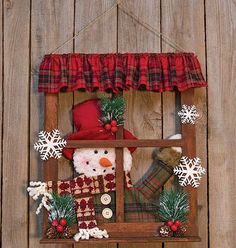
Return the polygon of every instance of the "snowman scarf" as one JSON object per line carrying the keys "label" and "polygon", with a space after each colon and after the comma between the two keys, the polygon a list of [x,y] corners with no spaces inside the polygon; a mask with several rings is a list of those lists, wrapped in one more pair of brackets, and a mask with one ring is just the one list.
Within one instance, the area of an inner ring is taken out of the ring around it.
{"label": "snowman scarf", "polygon": [[[87,177],[83,175],[75,178],[71,180],[63,180],[55,182],[51,181],[47,182],[47,192],[51,193],[56,191],[61,196],[66,194],[70,194],[74,197],[75,201],[77,219],[79,231],[77,239],[83,238],[87,239],[90,236],[100,238],[104,237],[108,237],[107,232],[97,229],[97,223],[95,214],[94,203],[94,199],[92,195],[102,193],[111,192],[116,190],[115,177],[115,173],[111,173],[109,174],[90,177]],[[125,172],[125,185],[127,189],[131,189],[132,185],[129,172]]]}

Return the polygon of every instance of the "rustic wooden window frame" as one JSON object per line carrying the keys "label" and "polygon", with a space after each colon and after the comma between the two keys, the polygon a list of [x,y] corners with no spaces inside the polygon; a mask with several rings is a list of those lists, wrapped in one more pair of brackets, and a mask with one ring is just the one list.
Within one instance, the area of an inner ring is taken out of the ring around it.
{"label": "rustic wooden window frame", "polygon": [[[181,124],[182,135],[182,139],[172,140],[153,140],[149,139],[129,140],[122,140],[123,127],[119,127],[115,140],[78,140],[68,141],[67,147],[70,148],[86,147],[90,148],[99,147],[114,147],[116,151],[116,159],[117,163],[116,168],[116,223],[107,223],[99,225],[100,228],[108,231],[111,238],[99,240],[97,239],[83,240],[79,242],[98,243],[107,243],[148,242],[171,242],[184,241],[188,242],[201,241],[198,235],[197,216],[197,190],[189,186],[185,187],[184,190],[188,192],[190,197],[190,212],[188,218],[188,229],[186,235],[183,237],[177,237],[163,238],[157,236],[157,229],[163,222],[143,223],[124,223],[124,191],[123,168],[123,147],[163,147],[178,146],[183,148],[183,155],[190,157],[196,157],[196,140],[195,125],[187,124]],[[48,131],[58,127],[58,93],[45,93],[45,130]],[[44,170],[43,172],[45,181],[58,181],[58,160],[51,158],[44,163]],[[181,104],[191,105],[194,104],[194,89],[192,88],[181,93]],[[73,243],[75,240],[57,239],[47,239],[46,236],[43,236],[41,243]],[[43,229],[44,235],[46,231],[48,223],[48,218],[46,210],[44,214]]]}

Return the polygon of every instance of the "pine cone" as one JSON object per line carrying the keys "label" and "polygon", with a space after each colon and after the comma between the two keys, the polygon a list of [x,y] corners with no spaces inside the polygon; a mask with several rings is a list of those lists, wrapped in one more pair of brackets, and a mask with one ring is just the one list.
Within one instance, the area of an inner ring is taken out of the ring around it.
{"label": "pine cone", "polygon": [[186,233],[187,227],[186,225],[182,225],[184,226],[180,226],[174,234],[174,236],[179,237],[185,236],[184,235],[185,231]]}
{"label": "pine cone", "polygon": [[161,237],[172,237],[173,236],[173,232],[170,227],[166,225],[162,225],[159,230],[159,233]]}
{"label": "pine cone", "polygon": [[74,235],[72,232],[71,228],[67,226],[62,234],[62,238],[67,239],[69,239],[73,237]]}
{"label": "pine cone", "polygon": [[55,228],[54,227],[50,227],[49,229],[48,227],[46,234],[47,238],[52,239],[53,239],[57,238],[58,234]]}
{"label": "pine cone", "polygon": [[51,227],[47,229],[46,236],[47,238],[51,239],[55,239],[59,238],[64,239],[69,239],[73,237],[74,235],[74,233],[73,233],[71,228],[67,226],[64,230],[63,233],[58,233],[55,227],[51,226]]}

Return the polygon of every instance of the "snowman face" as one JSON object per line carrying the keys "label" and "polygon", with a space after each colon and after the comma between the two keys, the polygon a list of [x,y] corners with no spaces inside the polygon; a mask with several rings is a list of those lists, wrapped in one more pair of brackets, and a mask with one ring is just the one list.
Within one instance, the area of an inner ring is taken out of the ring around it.
{"label": "snowman face", "polygon": [[[115,149],[113,148],[79,148],[81,149],[76,149],[73,155],[73,162],[75,170],[78,173],[83,174],[87,176],[95,176],[107,174],[112,173],[115,171],[116,165],[116,161]],[[132,164],[132,157],[129,150],[126,148],[124,148],[124,171],[130,171]]]}

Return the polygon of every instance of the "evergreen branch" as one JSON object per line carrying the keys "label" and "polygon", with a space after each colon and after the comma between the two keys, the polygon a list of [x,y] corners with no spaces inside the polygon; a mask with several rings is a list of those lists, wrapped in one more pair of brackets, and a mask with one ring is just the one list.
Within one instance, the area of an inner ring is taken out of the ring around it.
{"label": "evergreen branch", "polygon": [[102,96],[100,99],[101,118],[100,118],[103,123],[106,124],[112,122],[110,121],[115,120],[117,121],[117,125],[122,125],[124,122],[124,120],[125,104],[124,98],[121,96],[116,96],[113,98],[107,98],[106,96]]}
{"label": "evergreen branch", "polygon": [[158,212],[161,219],[164,221],[172,220],[173,221],[178,220],[182,222],[186,221],[187,219],[187,215],[189,211],[189,206],[188,195],[186,192],[182,191],[172,191],[174,190],[168,191],[164,190],[161,194],[160,197],[159,208]]}
{"label": "evergreen branch", "polygon": [[68,194],[64,196],[60,196],[54,193],[52,193],[52,199],[50,200],[51,206],[51,208],[49,212],[49,220],[52,221],[55,219],[59,220],[57,219],[65,218],[67,222],[67,225],[70,226],[75,223],[76,223],[76,216],[74,200],[72,196]]}

